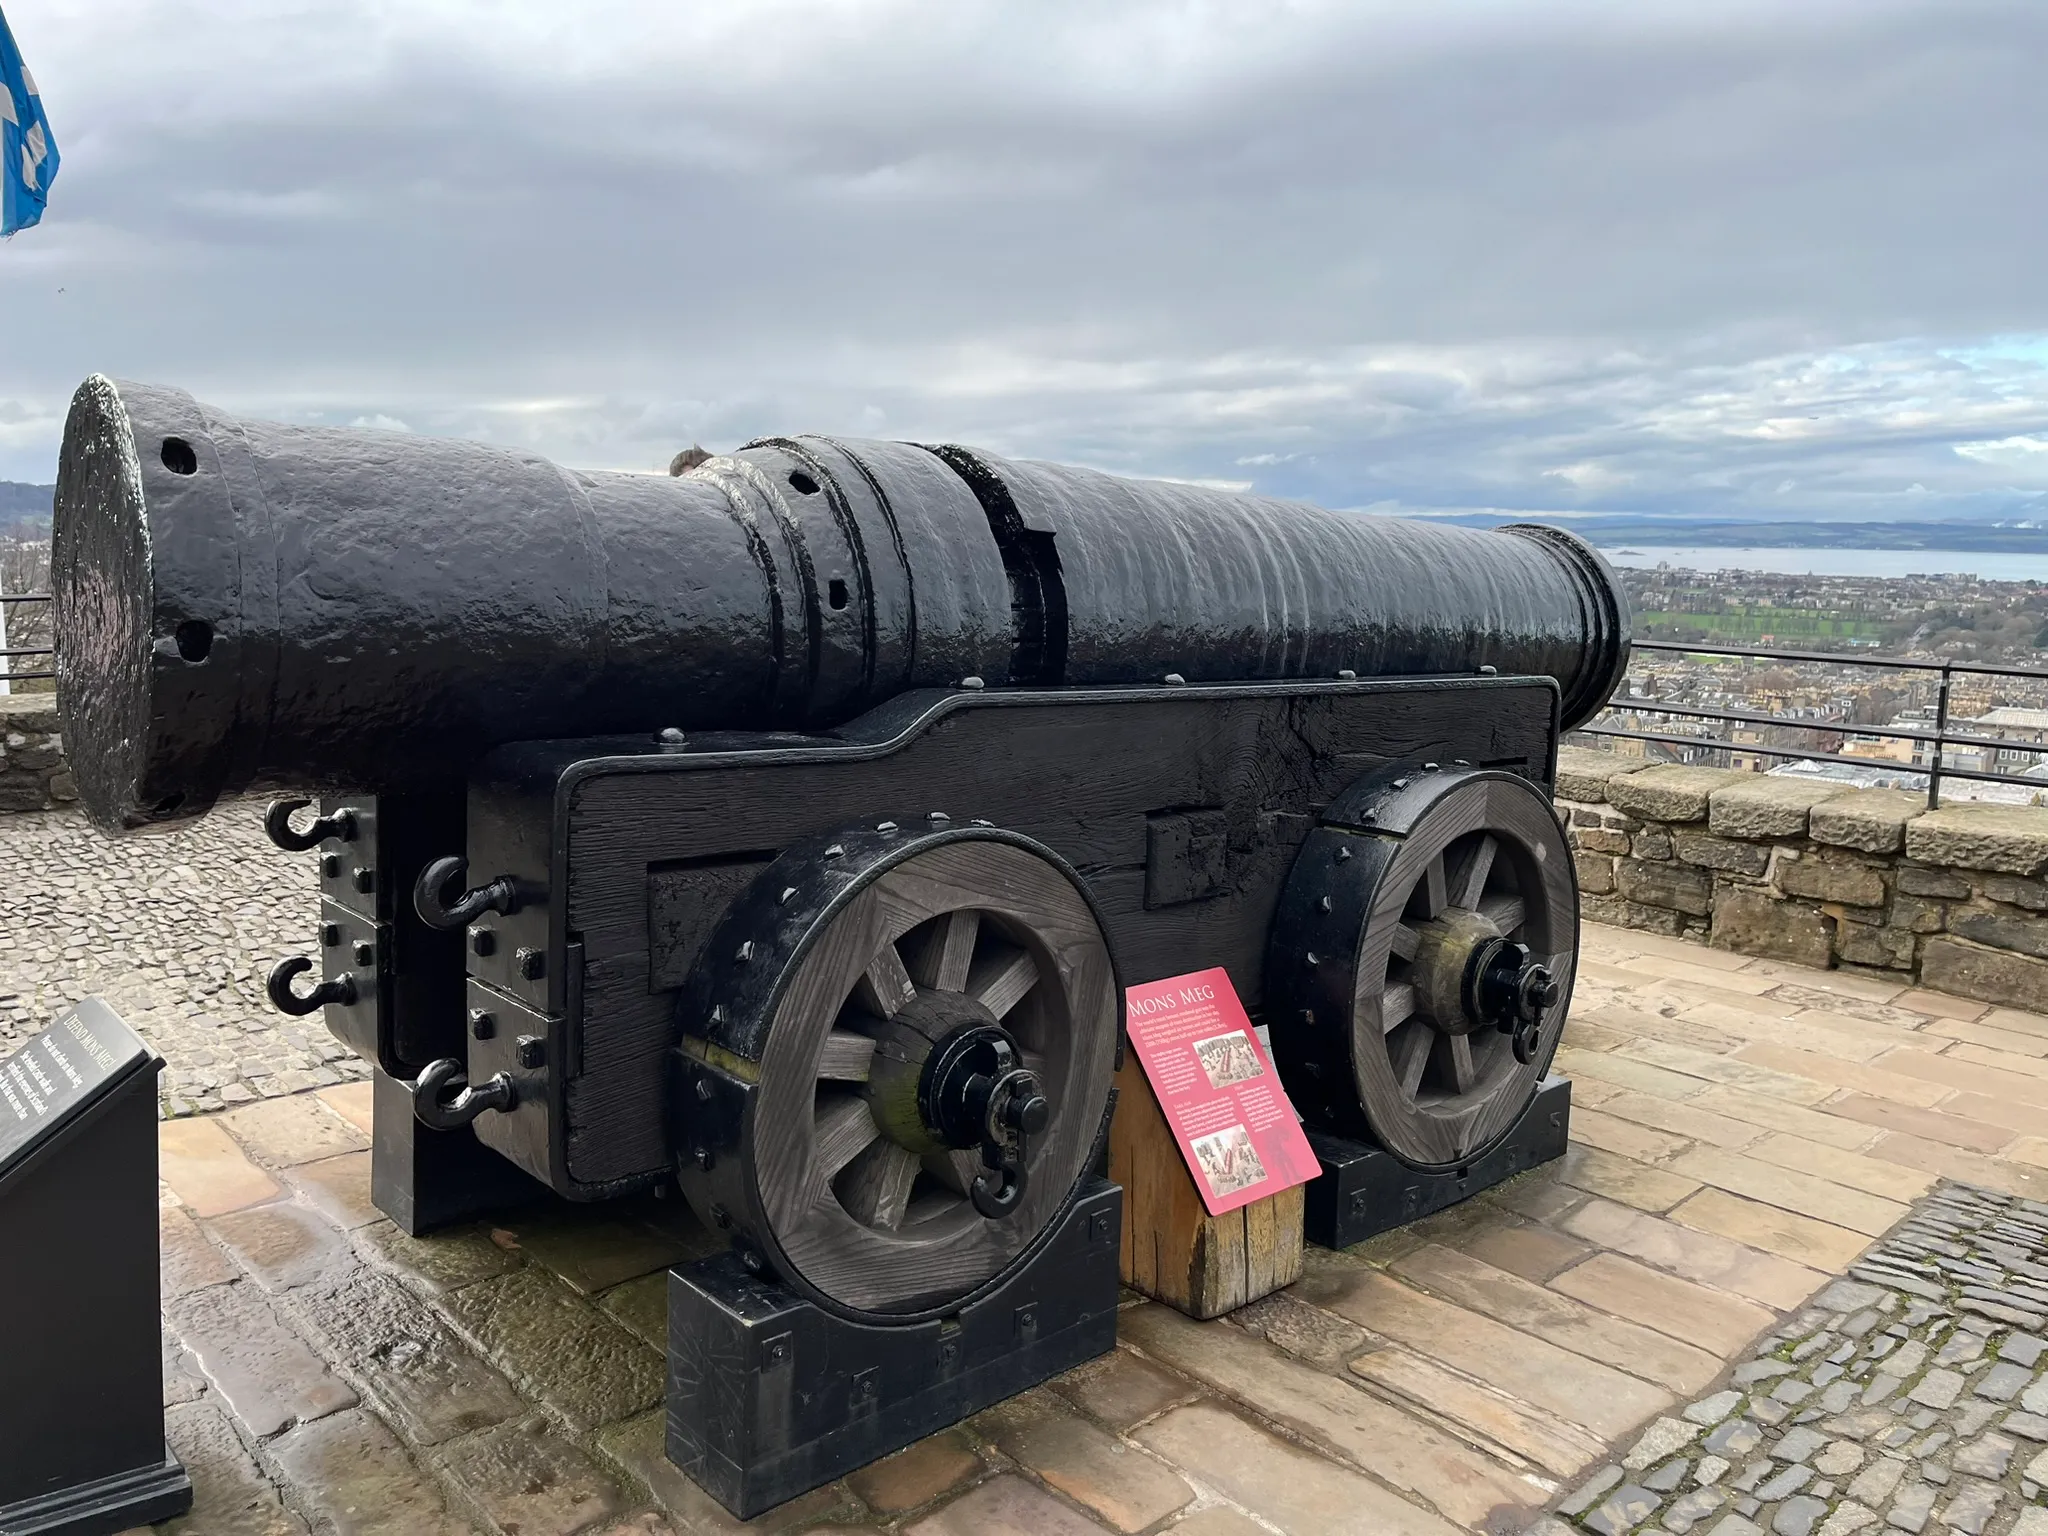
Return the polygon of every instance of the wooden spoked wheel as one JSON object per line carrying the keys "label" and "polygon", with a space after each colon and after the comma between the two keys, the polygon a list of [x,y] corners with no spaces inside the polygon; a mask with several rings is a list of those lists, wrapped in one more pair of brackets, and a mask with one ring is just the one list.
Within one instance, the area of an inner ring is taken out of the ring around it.
{"label": "wooden spoked wheel", "polygon": [[[899,1316],[953,1303],[994,1279],[1029,1248],[1070,1198],[1097,1142],[1108,1097],[1118,1028],[1117,989],[1106,940],[1076,877],[1044,849],[998,829],[965,828],[936,834],[849,835],[794,855],[819,866],[797,871],[779,859],[761,879],[783,913],[819,892],[814,919],[742,938],[723,927],[713,946],[752,945],[746,969],[780,968],[764,1007],[756,1089],[734,1151],[755,1241],[777,1270],[852,1313]],[[1024,1140],[1021,1190],[1006,1213],[991,1217],[974,1198],[975,1179],[992,1174],[978,1145],[933,1106],[949,1054],[976,1048],[1008,1057],[1045,1102],[1045,1126]]]}
{"label": "wooden spoked wheel", "polygon": [[[1438,1169],[1469,1160],[1506,1131],[1529,1102],[1555,1051],[1568,1003],[1578,943],[1578,891],[1564,835],[1540,789],[1508,773],[1428,771],[1392,778],[1342,811],[1349,825],[1319,829],[1303,848],[1276,929],[1273,964],[1281,974],[1284,1024],[1276,1024],[1275,1043],[1292,1090],[1324,1105],[1339,1127],[1360,1118],[1374,1140],[1410,1164]],[[1290,909],[1311,913],[1291,947],[1281,939]],[[1348,1066],[1356,1106],[1337,1106],[1336,1078]],[[1523,1022],[1525,1060],[1517,1056],[1511,1025]]]}

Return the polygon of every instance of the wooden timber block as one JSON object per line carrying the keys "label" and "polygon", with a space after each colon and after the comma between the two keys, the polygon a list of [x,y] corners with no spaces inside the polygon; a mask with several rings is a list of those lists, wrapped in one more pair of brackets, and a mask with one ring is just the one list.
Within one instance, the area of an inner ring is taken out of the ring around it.
{"label": "wooden timber block", "polygon": [[1219,1316],[1293,1283],[1303,1275],[1304,1186],[1298,1185],[1220,1216],[1210,1216],[1134,1050],[1117,1075],[1118,1101],[1110,1136],[1110,1179],[1124,1188],[1120,1273],[1124,1284],[1201,1320]]}

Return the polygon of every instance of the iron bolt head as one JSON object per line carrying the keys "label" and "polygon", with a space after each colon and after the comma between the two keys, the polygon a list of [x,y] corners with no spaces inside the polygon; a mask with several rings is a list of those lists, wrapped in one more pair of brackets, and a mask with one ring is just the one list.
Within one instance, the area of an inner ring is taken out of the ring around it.
{"label": "iron bolt head", "polygon": [[544,1066],[546,1059],[546,1043],[540,1036],[526,1035],[519,1037],[516,1043],[516,1060],[521,1068],[532,1070]]}
{"label": "iron bolt head", "polygon": [[495,932],[487,927],[472,927],[469,936],[472,953],[480,958],[491,955],[495,949]]}
{"label": "iron bolt head", "polygon": [[700,1146],[694,1150],[693,1157],[696,1164],[702,1171],[710,1171],[714,1162],[714,1154],[710,1148]]}
{"label": "iron bolt head", "polygon": [[366,894],[373,891],[375,882],[374,871],[366,867],[357,867],[352,871],[351,883],[356,891]]}
{"label": "iron bolt head", "polygon": [[491,1011],[484,1009],[472,1009],[469,1013],[470,1030],[473,1038],[480,1041],[492,1038],[495,1033],[495,1016]]}
{"label": "iron bolt head", "polygon": [[321,943],[323,947],[337,947],[341,942],[341,930],[339,925],[334,923],[326,923],[321,926]]}
{"label": "iron bolt head", "polygon": [[545,973],[545,955],[541,949],[529,947],[521,947],[516,951],[515,962],[518,975],[524,980],[533,981],[540,980]]}
{"label": "iron bolt head", "polygon": [[684,745],[687,739],[685,733],[678,728],[670,727],[661,730],[656,737],[657,744],[669,746],[677,746]]}
{"label": "iron bolt head", "polygon": [[363,941],[355,943],[353,951],[355,965],[362,967],[368,967],[374,964],[375,958],[375,946],[372,942]]}
{"label": "iron bolt head", "polygon": [[322,855],[319,862],[322,876],[330,879],[339,877],[342,871],[343,861],[338,854],[329,853]]}

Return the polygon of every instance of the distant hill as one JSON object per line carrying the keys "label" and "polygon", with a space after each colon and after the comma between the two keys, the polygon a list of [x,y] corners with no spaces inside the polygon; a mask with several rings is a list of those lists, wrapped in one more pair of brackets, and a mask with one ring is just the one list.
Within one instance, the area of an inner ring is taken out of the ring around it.
{"label": "distant hill", "polygon": [[[2048,523],[1936,522],[1756,522],[1675,517],[1646,518],[1619,516],[1593,518],[1566,514],[1538,514],[1534,520],[1561,525],[1606,548],[1630,545],[1716,547],[1777,547],[1811,549],[1923,550],[1950,552],[1995,552],[2035,554],[2048,552]],[[1444,520],[1468,526],[1492,526],[1514,520],[1490,514],[1462,514]]]}
{"label": "distant hill", "polygon": [[41,538],[49,535],[53,508],[54,486],[0,481],[0,536],[23,538]]}

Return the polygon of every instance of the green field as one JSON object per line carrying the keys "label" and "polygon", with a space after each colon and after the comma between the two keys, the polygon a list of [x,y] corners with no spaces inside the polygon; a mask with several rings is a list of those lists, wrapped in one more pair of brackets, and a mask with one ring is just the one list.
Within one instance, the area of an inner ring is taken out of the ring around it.
{"label": "green field", "polygon": [[1710,638],[1753,640],[1769,635],[1781,640],[1792,638],[1880,641],[1885,637],[1883,627],[1875,620],[1856,617],[1832,617],[1805,610],[1752,606],[1711,613],[1646,611],[1638,615],[1639,621],[1651,634],[1674,629],[1688,633],[1697,631]]}

